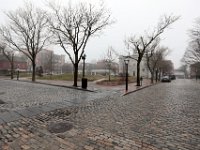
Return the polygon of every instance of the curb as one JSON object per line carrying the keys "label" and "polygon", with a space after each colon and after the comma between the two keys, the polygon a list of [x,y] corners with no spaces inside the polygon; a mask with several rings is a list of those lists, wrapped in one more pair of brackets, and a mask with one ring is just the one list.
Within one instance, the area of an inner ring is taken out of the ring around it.
{"label": "curb", "polygon": [[39,82],[36,81],[35,83],[47,85],[55,86],[67,88],[79,90],[84,91],[92,92],[96,92],[96,91],[85,89],[79,87],[69,86],[62,85],[54,84],[47,83]]}
{"label": "curb", "polygon": [[126,93],[121,96],[126,96],[127,95],[138,91],[152,86],[157,84],[151,84],[146,86],[145,86],[132,91]]}
{"label": "curb", "polygon": [[[46,85],[55,86],[67,88],[79,90],[84,91],[98,93],[96,91],[85,89],[77,87],[69,86],[61,85],[46,83],[40,82],[34,81],[36,82],[21,80],[9,80],[11,81],[15,81],[26,82],[36,84],[42,84]],[[7,80],[9,79],[4,79]]]}

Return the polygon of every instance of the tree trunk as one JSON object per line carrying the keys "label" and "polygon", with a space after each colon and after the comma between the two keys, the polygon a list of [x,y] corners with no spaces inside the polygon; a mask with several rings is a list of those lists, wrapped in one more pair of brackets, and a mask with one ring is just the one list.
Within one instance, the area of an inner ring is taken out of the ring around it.
{"label": "tree trunk", "polygon": [[156,82],[158,82],[158,69],[156,69]]}
{"label": "tree trunk", "polygon": [[153,85],[154,81],[154,76],[155,70],[153,69],[151,73],[151,82]]}
{"label": "tree trunk", "polygon": [[140,86],[140,61],[137,61],[137,85],[135,86]]}
{"label": "tree trunk", "polygon": [[161,79],[161,70],[159,70],[159,82]]}
{"label": "tree trunk", "polygon": [[15,78],[14,77],[14,55],[11,55],[11,63],[10,61],[11,65],[11,79]]}
{"label": "tree trunk", "polygon": [[36,70],[36,66],[35,61],[32,61],[32,82],[35,82]]}
{"label": "tree trunk", "polygon": [[14,77],[14,63],[12,59],[11,64],[11,79],[15,78]]}
{"label": "tree trunk", "polygon": [[154,70],[151,74],[151,82],[153,85],[154,81]]}
{"label": "tree trunk", "polygon": [[74,82],[73,86],[77,87],[78,73],[78,63],[75,63],[74,66]]}

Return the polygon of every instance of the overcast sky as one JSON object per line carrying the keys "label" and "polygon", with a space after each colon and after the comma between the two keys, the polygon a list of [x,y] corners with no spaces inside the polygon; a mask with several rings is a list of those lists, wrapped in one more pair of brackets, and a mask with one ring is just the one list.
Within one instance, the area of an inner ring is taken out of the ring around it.
{"label": "overcast sky", "polygon": [[[104,30],[101,35],[90,40],[86,48],[87,61],[91,61],[95,59],[101,59],[109,46],[111,46],[117,51],[122,54],[126,54],[124,52],[126,49],[124,45],[124,41],[127,37],[135,35],[143,35],[145,30],[149,30],[156,26],[158,22],[160,17],[166,14],[167,15],[173,14],[174,15],[179,15],[182,17],[169,28],[165,32],[162,36],[162,45],[167,46],[171,49],[171,52],[167,58],[172,60],[176,68],[180,66],[180,60],[182,57],[187,46],[189,39],[188,35],[188,31],[194,24],[195,19],[200,16],[200,10],[199,8],[200,4],[200,0],[104,0],[105,5],[111,10],[112,16],[116,21],[116,23]],[[0,22],[4,22],[4,16],[3,11],[13,10],[20,6],[23,6],[23,0],[0,0]],[[44,6],[41,0],[31,0],[34,4]],[[98,4],[99,0],[89,0],[93,3]],[[90,1],[88,0],[70,0],[73,1]],[[64,2],[68,3],[68,0],[59,0]],[[58,53],[63,53],[61,49]]]}

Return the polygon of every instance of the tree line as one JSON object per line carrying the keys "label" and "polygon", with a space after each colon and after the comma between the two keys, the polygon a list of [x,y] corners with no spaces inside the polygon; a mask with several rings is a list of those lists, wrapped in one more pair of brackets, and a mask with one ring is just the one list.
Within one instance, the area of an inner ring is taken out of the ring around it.
{"label": "tree line", "polygon": [[188,65],[192,67],[191,68],[192,72],[195,72],[197,79],[197,74],[199,77],[200,73],[200,18],[197,18],[194,23],[194,25],[188,32],[189,36],[189,40],[188,45],[183,56],[182,60],[183,64],[182,69],[183,71],[187,72],[186,69]]}
{"label": "tree line", "polygon": [[[14,55],[14,51],[19,51],[28,57],[32,64],[32,81],[35,82],[36,70],[36,60],[37,54],[45,48],[52,44],[59,45],[63,49],[70,59],[74,69],[74,81],[73,85],[77,87],[78,71],[78,65],[85,52],[86,46],[89,40],[96,35],[100,34],[107,26],[111,25],[116,22],[113,20],[109,11],[103,4],[98,7],[92,4],[84,3],[79,3],[73,6],[70,2],[67,6],[62,6],[55,3],[48,3],[48,11],[34,6],[32,3],[25,3],[24,7],[18,9],[14,11],[9,11],[5,13],[7,20],[6,24],[0,26],[0,33],[1,39],[0,48],[3,49],[4,54],[7,55],[11,62]],[[140,64],[144,56],[147,56],[148,67],[153,77],[158,68],[159,61],[167,50],[167,48],[159,45],[160,39],[160,35],[173,23],[179,19],[179,17],[170,15],[171,16],[165,16],[160,19],[157,25],[152,32],[139,36],[132,36],[127,39],[126,42],[132,52],[136,52],[139,56],[136,58],[137,64],[137,85],[140,85]],[[109,65],[113,58],[109,52],[107,57],[111,57],[107,61]]]}

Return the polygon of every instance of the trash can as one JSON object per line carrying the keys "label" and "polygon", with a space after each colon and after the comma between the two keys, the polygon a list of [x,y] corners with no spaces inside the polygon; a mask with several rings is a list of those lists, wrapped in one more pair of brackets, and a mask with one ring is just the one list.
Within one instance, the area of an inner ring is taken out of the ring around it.
{"label": "trash can", "polygon": [[83,89],[87,89],[87,78],[82,78],[82,87]]}

